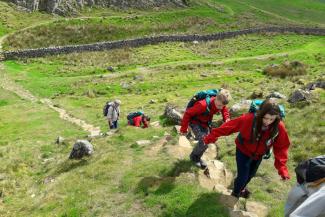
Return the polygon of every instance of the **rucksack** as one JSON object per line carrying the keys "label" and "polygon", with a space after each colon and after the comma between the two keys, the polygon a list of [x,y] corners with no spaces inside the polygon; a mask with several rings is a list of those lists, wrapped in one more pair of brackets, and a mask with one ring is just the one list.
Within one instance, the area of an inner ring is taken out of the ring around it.
{"label": "rucksack", "polygon": [[133,118],[140,116],[142,116],[144,113],[142,111],[138,111],[136,112],[132,112],[127,115],[127,120],[129,121],[130,125],[131,125],[135,124],[133,122]]}
{"label": "rucksack", "polygon": [[186,109],[193,107],[195,103],[201,100],[205,99],[207,104],[207,107],[205,113],[204,111],[204,115],[208,115],[210,112],[210,105],[211,97],[214,97],[218,95],[219,91],[220,90],[213,89],[209,89],[211,90],[200,91],[195,94],[188,103]]}
{"label": "rucksack", "polygon": [[299,184],[303,184],[307,182],[313,182],[323,178],[325,178],[325,155],[321,156],[319,156],[299,163],[298,165],[295,169],[297,181]]}
{"label": "rucksack", "polygon": [[[248,111],[248,112],[253,113],[254,113],[253,126],[252,130],[251,131],[251,139],[250,139],[252,142],[253,134],[256,129],[256,113],[259,109],[264,100],[254,99],[256,100],[252,100],[250,107]],[[278,131],[277,133],[268,139],[267,139],[265,144],[266,148],[266,152],[263,156],[263,159],[268,159],[271,157],[272,151],[272,147],[269,147],[275,140],[278,135]],[[285,110],[283,105],[278,105],[280,110],[280,115],[281,119],[284,119],[285,117]],[[238,139],[241,144],[243,144],[244,143],[240,133],[238,135]]]}
{"label": "rucksack", "polygon": [[110,102],[110,101],[106,103],[103,108],[103,116],[107,116],[108,112],[108,109],[111,108],[109,107],[113,105],[113,102]]}
{"label": "rucksack", "polygon": [[[259,109],[261,105],[264,101],[265,100],[254,99],[256,100],[252,100],[249,110],[250,113],[256,113]],[[285,117],[285,110],[283,105],[278,105],[280,110],[280,116],[283,120]]]}

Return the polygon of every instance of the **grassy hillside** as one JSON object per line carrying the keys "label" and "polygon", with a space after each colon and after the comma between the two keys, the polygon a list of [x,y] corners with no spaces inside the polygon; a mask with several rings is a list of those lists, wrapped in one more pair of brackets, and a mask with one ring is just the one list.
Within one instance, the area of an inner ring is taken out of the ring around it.
{"label": "grassy hillside", "polygon": [[[136,11],[132,11],[128,14],[107,9],[101,13],[97,11],[92,15],[85,11],[80,14],[80,18],[68,19],[60,19],[54,22],[37,25],[33,28],[29,28],[12,35],[7,38],[4,44],[4,49],[8,50],[45,47],[52,46],[89,43],[139,37],[148,35],[196,33],[199,34],[231,30],[270,25],[301,25],[324,26],[324,4],[317,1],[309,1],[307,7],[305,1],[298,1],[298,4],[294,3],[286,3],[286,1],[273,1],[266,3],[258,1],[249,1],[247,4],[240,1],[214,1],[192,1],[191,7],[165,11],[147,11],[143,13]],[[118,18],[115,14],[119,14]]]}
{"label": "grassy hillside", "polygon": [[[229,106],[249,97],[254,90],[262,90],[265,96],[272,91],[277,91],[287,96],[294,90],[302,87],[307,83],[324,77],[325,53],[325,37],[271,34],[243,36],[228,40],[202,43],[170,43],[134,48],[120,49],[108,52],[96,52],[0,62],[0,75],[4,74],[39,98],[48,98],[74,116],[107,130],[106,120],[101,115],[102,106],[107,100],[118,98],[122,100],[121,127],[113,136],[93,139],[94,155],[83,160],[66,160],[76,139],[86,138],[86,133],[79,128],[58,118],[58,114],[41,104],[28,102],[5,90],[0,89],[0,155],[2,160],[0,176],[0,216],[149,216],[170,217],[227,216],[226,210],[217,203],[218,195],[202,189],[194,178],[197,171],[188,160],[178,161],[168,154],[166,147],[176,144],[178,137],[161,115],[167,102],[173,103],[183,108],[195,91],[211,88],[227,87],[234,97]],[[324,4],[320,1],[299,1],[295,3],[271,0],[266,4],[262,1],[202,1],[193,1],[190,8],[165,11],[115,11],[85,8],[80,16],[94,17],[67,19],[38,13],[28,14],[14,10],[4,2],[0,2],[0,12],[8,10],[7,18],[12,27],[1,24],[2,34],[12,33],[6,42],[6,49],[12,49],[64,44],[75,44],[134,37],[150,34],[195,32],[202,33],[244,28],[251,26],[275,24],[324,25],[322,21]],[[263,162],[259,171],[249,186],[253,193],[252,200],[264,202],[270,208],[270,217],[282,217],[287,193],[295,181],[293,168],[300,160],[325,153],[324,135],[325,129],[324,111],[325,90],[315,90],[312,104],[293,106],[283,100],[287,113],[285,122],[292,143],[288,165],[292,178],[289,182],[281,182],[274,168],[272,159]],[[264,67],[270,64],[296,60],[308,65],[307,74],[283,78],[266,76],[263,72]],[[130,111],[142,109],[152,117],[152,121],[161,121],[161,128],[137,129],[126,126],[126,116]],[[221,152],[220,157],[232,171],[236,172],[234,156],[235,150],[233,142],[235,135],[227,138],[220,138],[218,142]],[[58,135],[66,138],[66,144],[58,145],[54,143]],[[152,144],[140,147],[135,141],[149,139]],[[173,136],[159,149],[166,132]],[[112,66],[116,71],[108,72],[107,66]],[[152,152],[152,147],[158,147],[156,151]],[[14,31],[28,27],[22,31]],[[297,11],[302,14],[296,16]]]}

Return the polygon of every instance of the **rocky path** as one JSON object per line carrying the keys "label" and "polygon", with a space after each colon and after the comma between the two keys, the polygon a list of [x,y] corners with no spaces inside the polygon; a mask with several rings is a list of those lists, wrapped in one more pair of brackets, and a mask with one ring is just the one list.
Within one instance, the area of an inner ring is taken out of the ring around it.
{"label": "rocky path", "polygon": [[[36,102],[40,102],[55,111],[59,113],[59,117],[64,120],[74,124],[82,128],[83,130],[88,132],[90,137],[94,137],[100,135],[101,131],[100,132],[100,127],[92,126],[94,125],[89,124],[85,121],[72,116],[64,109],[54,105],[52,101],[49,99],[39,99],[27,90],[22,87],[12,80],[11,79],[6,73],[4,67],[3,62],[0,61],[0,88],[7,90],[14,93],[21,98],[30,101],[34,103]],[[4,39],[7,36],[3,36],[5,37],[0,38],[0,53],[2,50],[2,43]]]}
{"label": "rocky path", "polygon": [[[223,205],[228,208],[230,217],[266,217],[268,214],[268,208],[264,205],[260,203],[249,200],[241,199],[239,200],[231,195],[231,191],[228,187],[230,186],[233,181],[233,175],[231,171],[227,169],[223,162],[216,159],[217,152],[218,152],[216,144],[209,144],[209,147],[204,154],[202,158],[207,162],[208,168],[205,170],[200,170],[196,176],[197,181],[202,187],[207,189],[207,190],[216,192],[220,194],[219,201]],[[190,154],[196,142],[188,140],[185,136],[179,136],[178,145],[173,145],[167,146],[168,153],[172,156],[179,160],[186,160]]]}

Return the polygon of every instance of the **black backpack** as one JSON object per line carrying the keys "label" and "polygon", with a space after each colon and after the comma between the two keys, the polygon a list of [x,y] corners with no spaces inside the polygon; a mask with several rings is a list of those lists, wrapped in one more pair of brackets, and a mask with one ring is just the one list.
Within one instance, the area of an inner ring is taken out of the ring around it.
{"label": "black backpack", "polygon": [[142,111],[138,111],[136,112],[132,112],[127,115],[127,119],[131,125],[135,124],[133,122],[133,118],[135,117],[142,116],[144,113]]}
{"label": "black backpack", "polygon": [[110,101],[106,103],[103,108],[103,116],[107,116],[108,112],[108,109],[111,108],[109,107],[113,105],[113,102],[110,102]]}
{"label": "black backpack", "polygon": [[300,185],[301,184],[308,182],[313,182],[323,178],[325,178],[325,155],[321,156],[319,156],[299,163],[297,167],[295,169],[297,181]]}

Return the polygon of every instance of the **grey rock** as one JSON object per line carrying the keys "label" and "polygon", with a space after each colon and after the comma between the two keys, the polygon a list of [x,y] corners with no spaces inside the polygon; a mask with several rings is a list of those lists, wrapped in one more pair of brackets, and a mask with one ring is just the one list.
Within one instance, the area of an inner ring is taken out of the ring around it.
{"label": "grey rock", "polygon": [[63,137],[59,136],[58,136],[55,143],[59,145],[64,144],[65,144],[65,139]]}
{"label": "grey rock", "polygon": [[288,102],[293,104],[294,103],[300,102],[303,101],[309,101],[311,97],[311,95],[310,91],[303,90],[301,89],[297,89],[299,90],[295,90],[290,96],[288,100]]}
{"label": "grey rock", "polygon": [[170,105],[172,104],[167,104],[165,108],[164,116],[170,121],[174,124],[176,124],[180,125],[182,118],[182,114],[178,111],[176,110],[176,106]]}
{"label": "grey rock", "polygon": [[133,1],[127,0],[69,0],[9,0],[13,3],[24,8],[26,8],[30,11],[45,11],[49,13],[53,13],[63,15],[71,14],[71,12],[75,13],[79,9],[83,8],[85,6],[92,6],[96,5],[100,7],[106,7],[129,8],[149,8],[167,6],[173,6],[182,7],[186,6],[186,1],[182,0],[131,0]]}
{"label": "grey rock", "polygon": [[122,88],[127,89],[131,86],[127,83],[125,82],[124,82],[121,83]]}
{"label": "grey rock", "polygon": [[93,151],[93,146],[89,141],[85,140],[77,140],[73,147],[73,148],[70,154],[69,159],[80,159],[84,157],[85,156],[89,156],[93,154],[94,150]]}
{"label": "grey rock", "polygon": [[108,66],[106,69],[108,70],[106,71],[114,72],[115,71],[113,67],[112,66]]}
{"label": "grey rock", "polygon": [[317,89],[315,88],[320,88],[325,89],[325,81],[315,81],[317,82],[312,82],[306,85],[305,89],[308,91],[313,90]]}
{"label": "grey rock", "polygon": [[266,97],[267,98],[269,98],[267,99],[272,98],[284,99],[288,98],[284,95],[278,92],[273,92]]}
{"label": "grey rock", "polygon": [[148,102],[151,104],[153,104],[157,103],[157,100],[152,99]]}
{"label": "grey rock", "polygon": [[229,111],[231,115],[232,119],[234,117],[236,117],[242,114],[247,112],[249,110],[252,100],[244,100],[240,101],[241,102],[235,104],[231,107]]}
{"label": "grey rock", "polygon": [[136,141],[136,144],[140,146],[147,145],[148,145],[152,142],[149,140],[138,140],[140,141]]}
{"label": "grey rock", "polygon": [[142,75],[137,75],[133,77],[133,79],[139,81],[143,81],[144,80],[144,76]]}

